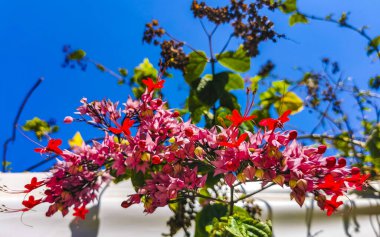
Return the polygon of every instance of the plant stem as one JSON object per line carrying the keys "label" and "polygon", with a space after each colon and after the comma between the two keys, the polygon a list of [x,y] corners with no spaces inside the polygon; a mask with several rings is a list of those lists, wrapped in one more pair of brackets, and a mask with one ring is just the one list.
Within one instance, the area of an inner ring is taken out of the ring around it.
{"label": "plant stem", "polygon": [[24,108],[29,99],[33,93],[44,79],[43,77],[40,77],[26,95],[19,108],[13,123],[12,132],[12,136],[5,141],[3,147],[3,155],[2,168],[2,172],[5,172],[6,170],[6,164],[7,160],[6,157],[8,145],[10,142],[14,142],[16,138],[16,127],[17,129],[19,119]]}
{"label": "plant stem", "polygon": [[233,196],[234,194],[234,188],[232,185],[230,188],[230,195],[229,210],[229,216],[232,216],[233,214],[234,200]]}
{"label": "plant stem", "polygon": [[252,196],[272,186],[276,184],[275,183],[271,183],[271,184],[265,186],[258,190],[247,195],[245,195],[235,200],[234,199],[234,203],[236,203],[247,198]]}
{"label": "plant stem", "polygon": [[380,51],[379,47],[373,44],[372,43],[373,39],[365,32],[364,28],[360,29],[355,27],[352,25],[351,25],[346,22],[341,22],[338,20],[337,20],[330,18],[320,17],[312,15],[306,14],[297,10],[297,14],[301,14],[310,19],[319,21],[323,21],[337,24],[342,27],[347,28],[355,32],[356,32],[366,39],[368,42],[368,47],[372,47],[372,49],[376,51],[378,57],[380,57]]}

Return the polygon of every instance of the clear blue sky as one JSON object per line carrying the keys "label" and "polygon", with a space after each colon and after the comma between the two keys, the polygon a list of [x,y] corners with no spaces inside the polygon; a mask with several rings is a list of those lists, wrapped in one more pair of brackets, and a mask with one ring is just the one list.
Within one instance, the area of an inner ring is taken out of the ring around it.
{"label": "clear blue sky", "polygon": [[[1,113],[0,120],[1,128],[0,145],[11,135],[12,121],[25,94],[41,75],[46,79],[29,101],[21,117],[21,122],[38,116],[44,119],[55,118],[62,130],[55,136],[67,141],[77,130],[81,130],[83,137],[88,139],[99,134],[91,128],[74,125],[64,125],[61,121],[67,115],[71,115],[79,104],[79,100],[84,96],[90,99],[100,99],[108,97],[114,100],[125,101],[131,90],[126,86],[118,86],[115,79],[91,67],[85,72],[60,67],[63,61],[62,45],[69,44],[76,48],[83,48],[94,59],[113,69],[123,66],[131,70],[146,57],[150,58],[155,64],[158,59],[159,49],[150,45],[143,45],[141,39],[145,23],[156,18],[170,33],[200,49],[207,49],[206,38],[203,34],[199,22],[193,18],[189,9],[191,0],[170,1],[166,0],[124,0],[104,1],[94,0],[38,1],[15,0],[2,2],[0,9],[0,66],[1,74],[0,85]],[[290,78],[301,77],[294,69],[295,65],[307,68],[319,68],[321,58],[326,56],[338,61],[345,75],[350,75],[359,83],[364,84],[369,77],[379,72],[379,65],[365,55],[366,41],[354,32],[340,28],[333,24],[316,22],[306,25],[288,26],[287,17],[276,13],[273,17],[278,32],[284,33],[295,41],[283,40],[276,44],[270,43],[262,43],[260,56],[252,60],[252,71],[244,75],[253,75],[262,64],[270,59],[277,65],[275,73]],[[359,26],[366,24],[370,26],[369,34],[373,36],[380,35],[380,27],[378,16],[380,5],[378,0],[357,1],[351,0],[299,0],[299,6],[305,12],[322,16],[333,13],[337,16],[344,11],[351,12],[350,23]],[[22,171],[31,165],[45,159],[32,150],[36,146],[18,133],[16,142],[9,146],[8,157],[12,163],[12,171]],[[175,106],[179,106],[182,99],[174,101],[175,93],[170,93],[184,83],[179,73],[175,78],[169,80],[164,91]],[[292,122],[306,127],[313,123],[313,118],[305,112],[296,116]],[[217,34],[214,47],[219,48],[225,43],[226,28],[222,28]]]}

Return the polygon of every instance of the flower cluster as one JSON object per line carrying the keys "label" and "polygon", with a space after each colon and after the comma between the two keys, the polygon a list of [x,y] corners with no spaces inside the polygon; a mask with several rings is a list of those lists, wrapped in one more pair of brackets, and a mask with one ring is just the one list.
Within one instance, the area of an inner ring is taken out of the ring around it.
{"label": "flower cluster", "polygon": [[[95,199],[101,185],[113,178],[119,179],[130,178],[137,191],[129,196],[121,205],[125,208],[138,203],[144,203],[145,212],[152,213],[158,207],[163,207],[186,195],[197,195],[200,188],[205,187],[208,179],[218,177],[231,187],[238,182],[262,181],[263,186],[275,184],[291,187],[290,195],[301,207],[307,194],[314,194],[319,206],[330,215],[343,203],[337,199],[350,189],[361,189],[368,176],[359,173],[359,169],[346,167],[345,159],[332,157],[323,158],[327,146],[309,147],[303,146],[296,141],[297,131],[283,131],[283,126],[289,119],[290,111],[287,111],[278,118],[268,118],[261,121],[256,132],[242,131],[239,127],[245,122],[249,122],[256,116],[248,116],[248,110],[242,115],[236,110],[226,117],[231,126],[217,126],[210,129],[202,128],[182,119],[178,112],[167,108],[166,102],[155,96],[155,91],[163,87],[164,80],[147,79],[142,81],[147,87],[140,100],[128,99],[121,109],[118,104],[106,100],[89,102],[85,99],[81,100],[82,104],[78,109],[79,119],[105,131],[105,138],[100,142],[94,141],[92,145],[84,144],[74,147],[72,151],[59,149],[60,139],[50,140],[47,147],[36,149],[37,152],[54,153],[61,156],[62,160],[54,166],[49,177],[39,181],[35,178],[20,192],[27,193],[27,199],[22,202],[24,208],[17,210],[11,209],[7,211],[28,211],[42,203],[51,203],[46,215],[50,216],[59,211],[65,216],[73,206],[75,216],[84,218],[87,211],[85,206]],[[40,199],[36,199],[31,192],[44,187],[44,196]],[[66,118],[67,123],[74,120]]]}

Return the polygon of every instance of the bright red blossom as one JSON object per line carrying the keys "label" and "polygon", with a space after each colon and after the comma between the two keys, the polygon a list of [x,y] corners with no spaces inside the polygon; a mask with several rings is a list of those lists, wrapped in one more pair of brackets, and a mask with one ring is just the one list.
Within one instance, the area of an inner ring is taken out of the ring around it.
{"label": "bright red blossom", "polygon": [[25,185],[24,187],[28,190],[26,191],[29,192],[43,185],[45,183],[42,181],[37,181],[37,179],[38,178],[34,177],[32,178],[30,183]]}
{"label": "bright red blossom", "polygon": [[219,145],[222,146],[226,146],[231,148],[238,147],[239,147],[242,142],[248,137],[248,134],[247,133],[243,133],[238,139],[239,140],[230,143],[226,142],[219,142]]}
{"label": "bright red blossom", "polygon": [[152,78],[142,79],[143,84],[145,84],[147,86],[148,90],[149,93],[157,89],[159,89],[163,88],[163,83],[164,85],[165,80],[159,80],[156,82],[153,81]]}
{"label": "bright red blossom", "polygon": [[130,118],[125,118],[123,122],[123,125],[121,126],[117,124],[117,128],[109,127],[109,130],[113,133],[117,135],[123,133],[128,136],[131,134],[130,129],[133,126],[134,122],[135,121],[128,119]]}
{"label": "bright red blossom", "polygon": [[331,200],[325,200],[324,210],[327,210],[327,215],[330,216],[339,206],[343,204],[343,202],[341,201],[337,202],[338,195],[334,195]]}
{"label": "bright red blossom", "polygon": [[74,211],[73,216],[79,217],[80,218],[84,220],[85,220],[86,216],[86,215],[89,211],[90,210],[86,209],[85,205],[80,206],[82,207],[74,207]]}
{"label": "bright red blossom", "polygon": [[341,195],[342,193],[342,187],[344,180],[342,179],[335,181],[333,176],[330,174],[328,174],[325,176],[324,183],[322,183],[318,184],[318,188],[321,189],[325,190],[325,191],[334,193],[337,195]]}
{"label": "bright red blossom", "polygon": [[42,203],[42,199],[37,199],[37,201],[33,195],[32,195],[30,196],[29,196],[28,200],[24,200],[22,203],[22,206],[23,204],[26,208],[30,209],[39,204]]}
{"label": "bright red blossom", "polygon": [[62,140],[60,139],[50,139],[47,146],[43,148],[35,148],[34,151],[40,153],[46,153],[51,152],[55,153],[59,155],[60,155],[64,152],[57,146],[60,146],[62,144]]}
{"label": "bright red blossom", "polygon": [[231,115],[227,115],[226,118],[232,122],[232,126],[238,127],[239,126],[244,122],[247,121],[249,121],[257,117],[258,116],[253,115],[249,116],[241,116],[239,112],[235,109],[234,108]]}
{"label": "bright red blossom", "polygon": [[288,115],[289,116],[291,112],[291,110],[286,110],[278,119],[268,118],[264,119],[259,122],[259,125],[262,126],[266,127],[270,130],[273,130],[278,127],[282,128],[284,123],[288,121],[289,121]]}

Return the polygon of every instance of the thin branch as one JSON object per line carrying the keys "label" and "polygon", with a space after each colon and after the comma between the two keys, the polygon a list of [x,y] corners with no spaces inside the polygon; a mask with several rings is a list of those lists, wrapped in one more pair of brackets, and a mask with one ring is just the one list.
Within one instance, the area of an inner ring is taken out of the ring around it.
{"label": "thin branch", "polygon": [[203,19],[200,19],[200,23],[202,27],[203,30],[208,37],[210,37],[210,34],[207,30],[202,20]]}
{"label": "thin branch", "polygon": [[182,43],[189,48],[194,52],[198,54],[199,56],[203,58],[207,61],[208,61],[208,58],[203,55],[196,49],[190,45],[183,41],[181,41],[177,39],[167,32],[164,33],[170,38],[178,43]]}
{"label": "thin branch", "polygon": [[331,140],[338,140],[346,142],[360,147],[365,148],[365,142],[359,141],[360,140],[351,139],[343,137],[329,135],[321,134],[308,134],[306,135],[302,135],[297,137],[297,139],[307,139],[320,140],[324,139]]}
{"label": "thin branch", "polygon": [[198,193],[194,194],[198,197],[211,200],[220,202],[225,203],[230,203],[225,200],[220,199],[211,197],[210,196],[206,196]]}
{"label": "thin branch", "polygon": [[227,41],[223,47],[220,53],[218,54],[220,55],[225,52],[225,51],[227,48],[230,42],[234,35],[232,34],[231,33]]}
{"label": "thin branch", "polygon": [[260,192],[261,192],[266,189],[274,185],[275,185],[275,183],[271,183],[271,184],[265,186],[260,189],[249,194],[243,196],[235,200],[234,199],[234,203],[236,203],[247,198],[252,196]]}
{"label": "thin branch", "polygon": [[14,142],[16,138],[16,129],[22,112],[26,104],[33,93],[44,79],[43,77],[40,77],[28,92],[26,95],[19,108],[15,118],[14,118],[12,130],[12,136],[5,141],[3,147],[3,157],[2,168],[2,172],[5,172],[6,170],[6,164],[7,160],[6,157],[7,153],[8,145],[10,142]]}
{"label": "thin branch", "polygon": [[380,57],[380,50],[378,46],[372,44],[373,38],[372,38],[366,33],[364,29],[356,28],[355,26],[351,25],[344,21],[344,22],[330,18],[320,17],[313,15],[306,14],[297,10],[297,14],[301,14],[310,19],[315,20],[333,23],[337,24],[342,27],[346,28],[358,33],[360,35],[365,38],[368,42],[369,47],[372,47],[376,52],[378,57]]}
{"label": "thin branch", "polygon": [[[320,124],[325,120],[323,119],[327,116],[328,110],[329,110],[332,103],[332,100],[330,100],[328,104],[319,121],[315,126],[310,133],[310,134],[314,134],[318,128]],[[336,85],[333,92],[335,94],[338,88],[338,86],[342,80],[342,77],[340,77],[337,83],[336,84]]]}

